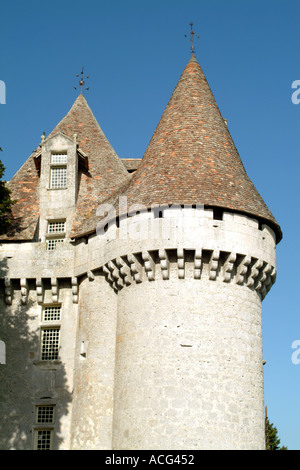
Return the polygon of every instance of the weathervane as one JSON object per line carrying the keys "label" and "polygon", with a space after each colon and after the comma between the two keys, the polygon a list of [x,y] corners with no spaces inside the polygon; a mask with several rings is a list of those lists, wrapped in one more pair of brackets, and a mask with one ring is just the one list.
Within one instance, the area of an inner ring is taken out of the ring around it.
{"label": "weathervane", "polygon": [[[80,75],[78,74],[75,76],[78,77],[81,75],[80,82],[79,80],[79,85],[81,89],[81,94],[83,94],[83,89],[85,84],[84,77],[84,67],[82,67],[82,70]],[[89,87],[86,87],[88,88],[84,88],[87,90],[89,90]],[[90,78],[88,77],[90,76],[86,76],[86,79]],[[78,87],[74,87],[76,91],[77,88]]]}
{"label": "weathervane", "polygon": [[[195,34],[193,30],[193,24],[191,21],[190,25],[191,29],[190,34],[191,35],[190,42],[192,43],[191,48],[191,52],[193,53],[195,52],[194,41],[194,36]],[[195,36],[198,38],[199,38],[199,36]],[[187,37],[187,35],[184,36]]]}

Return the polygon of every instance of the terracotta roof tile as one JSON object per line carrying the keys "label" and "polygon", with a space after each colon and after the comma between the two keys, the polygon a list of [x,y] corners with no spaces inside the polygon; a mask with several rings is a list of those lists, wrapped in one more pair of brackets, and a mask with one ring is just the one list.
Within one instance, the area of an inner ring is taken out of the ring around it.
{"label": "terracotta roof tile", "polygon": [[37,226],[39,217],[39,200],[38,196],[39,184],[39,178],[34,161],[34,152],[31,156],[14,176],[8,184],[8,186],[11,191],[11,199],[16,200],[16,202],[12,208],[12,224],[8,233],[0,237],[0,240],[33,240]]}
{"label": "terracotta roof tile", "polygon": [[132,172],[136,170],[138,167],[141,161],[141,159],[137,158],[130,158],[126,159],[123,159],[121,160],[123,164],[127,170],[128,172]]}
{"label": "terracotta roof tile", "polygon": [[[85,232],[90,230],[89,219],[94,214],[99,204],[120,186],[126,180],[130,177],[125,167],[108,141],[87,103],[83,95],[79,95],[70,110],[50,134],[51,136],[60,132],[72,138],[76,132],[80,149],[88,156],[88,171],[83,171],[81,175],[76,214],[74,218],[71,236],[75,236],[79,232]],[[36,230],[39,217],[39,180],[38,171],[34,157],[37,153],[33,153],[12,179],[9,184],[12,194],[12,199],[18,200],[13,209],[13,223],[9,232],[0,239],[5,240],[32,240]]]}
{"label": "terracotta roof tile", "polygon": [[[202,204],[247,214],[267,222],[275,229],[279,241],[282,235],[279,225],[248,177],[242,162],[201,68],[193,54],[173,93],[141,161],[120,160],[105,136],[83,96],[79,95],[69,112],[56,127],[50,135],[61,132],[71,137],[77,132],[79,147],[88,158],[88,171],[82,170],[76,212],[73,223],[71,237],[77,237],[95,231],[99,219],[96,215],[97,207],[104,202],[112,202],[118,207],[119,196],[126,195],[128,199],[128,207],[134,204],[141,204],[149,208],[154,204]],[[8,234],[1,238],[5,240],[32,240],[37,226],[39,214],[39,201],[38,197],[39,177],[33,153],[9,184],[13,198],[19,200],[13,209],[14,220],[12,228]],[[128,168],[137,170],[129,176]]]}
{"label": "terracotta roof tile", "polygon": [[248,177],[240,157],[231,137],[227,126],[221,114],[202,70],[193,54],[174,91],[157,127],[141,162],[124,193],[128,198],[128,207],[134,204],[141,204],[149,208],[153,204],[203,204],[207,206],[214,206],[247,214],[266,221],[275,229],[279,241],[282,235],[279,225]]}

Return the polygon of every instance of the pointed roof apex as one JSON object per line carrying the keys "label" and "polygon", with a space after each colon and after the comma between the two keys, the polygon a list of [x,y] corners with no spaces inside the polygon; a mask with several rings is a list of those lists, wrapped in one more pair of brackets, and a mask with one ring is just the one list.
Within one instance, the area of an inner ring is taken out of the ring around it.
{"label": "pointed roof apex", "polygon": [[270,224],[276,232],[278,241],[282,236],[280,227],[252,183],[247,174],[230,134],[225,121],[220,112],[205,76],[193,53],[183,72],[148,146],[141,163],[123,194],[127,195],[128,205],[141,204],[149,208],[154,204],[160,205],[169,204],[202,204],[208,207],[217,207],[246,214]]}
{"label": "pointed roof apex", "polygon": [[190,62],[197,62],[198,64],[198,61],[197,60],[194,52],[192,52],[191,57],[189,61]]}
{"label": "pointed roof apex", "polygon": [[[95,226],[91,226],[91,214],[95,213],[98,206],[121,185],[128,179],[128,172],[104,134],[84,97],[81,93],[76,99],[68,113],[57,125],[46,139],[50,139],[61,132],[67,138],[74,139],[74,134],[77,134],[77,142],[80,153],[83,157],[88,159],[88,167],[79,168],[82,172],[78,192],[76,212],[73,221],[71,236],[75,237],[78,233],[82,234],[95,230]],[[5,239],[23,239],[32,240],[39,215],[39,179],[35,162],[36,152],[30,156],[22,167],[12,179],[9,186],[12,191],[12,198],[18,200],[13,209],[14,223],[11,230]]]}
{"label": "pointed roof apex", "polygon": [[96,211],[97,207],[121,185],[128,179],[128,173],[123,164],[108,140],[92,112],[84,96],[80,93],[70,110],[53,131],[51,135],[63,130],[66,135],[72,137],[77,133],[77,143],[81,150],[87,155],[88,159],[89,173],[81,176],[77,205],[77,210],[74,218],[71,236],[75,237],[79,234],[83,234],[94,230],[94,226],[92,226],[92,216]]}

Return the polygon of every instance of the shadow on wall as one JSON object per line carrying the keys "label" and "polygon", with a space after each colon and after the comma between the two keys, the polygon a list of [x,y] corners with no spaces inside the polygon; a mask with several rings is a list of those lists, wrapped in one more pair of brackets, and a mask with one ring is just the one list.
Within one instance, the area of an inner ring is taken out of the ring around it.
{"label": "shadow on wall", "polygon": [[56,366],[36,364],[39,354],[40,333],[39,322],[40,309],[36,301],[35,282],[29,283],[27,304],[23,305],[21,301],[21,289],[19,280],[11,282],[12,294],[12,305],[6,305],[5,298],[5,289],[4,278],[7,273],[7,263],[3,260],[0,264],[0,339],[5,345],[5,364],[0,364],[0,450],[29,450],[34,447],[35,437],[38,429],[46,426],[36,422],[36,407],[51,404],[55,405],[55,418],[53,426],[48,424],[47,429],[51,428],[52,449],[58,449],[63,439],[62,425],[64,418],[68,413],[68,405],[70,401],[70,393],[67,387],[65,368],[63,364]]}

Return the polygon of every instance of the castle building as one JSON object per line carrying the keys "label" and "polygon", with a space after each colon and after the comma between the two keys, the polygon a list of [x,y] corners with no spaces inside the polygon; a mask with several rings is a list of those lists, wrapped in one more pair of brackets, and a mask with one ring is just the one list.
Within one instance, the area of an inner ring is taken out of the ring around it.
{"label": "castle building", "polygon": [[39,145],[9,183],[14,200],[12,227],[7,234],[1,237],[0,252],[0,338],[5,346],[5,364],[1,364],[0,445],[2,449],[116,450],[157,449],[265,449],[265,437],[262,320],[261,303],[276,279],[276,244],[283,238],[279,225],[250,180],[201,68],[193,52],[176,86],[142,159],[123,160],[118,157],[102,131],[83,95],[79,95],[68,113],[48,136],[43,136]]}

